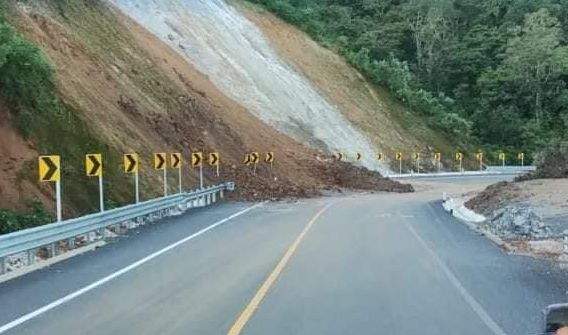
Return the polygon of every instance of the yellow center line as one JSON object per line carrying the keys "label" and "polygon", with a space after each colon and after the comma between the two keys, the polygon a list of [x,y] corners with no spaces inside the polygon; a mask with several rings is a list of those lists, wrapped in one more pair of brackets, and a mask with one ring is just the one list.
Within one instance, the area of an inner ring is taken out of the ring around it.
{"label": "yellow center line", "polygon": [[227,335],[239,335],[255,312],[270,289],[288,263],[305,236],[321,215],[334,204],[332,202],[324,207],[311,219],[303,230],[293,243],[290,246],[282,258],[271,273],[260,287],[249,303],[236,320],[228,332]]}

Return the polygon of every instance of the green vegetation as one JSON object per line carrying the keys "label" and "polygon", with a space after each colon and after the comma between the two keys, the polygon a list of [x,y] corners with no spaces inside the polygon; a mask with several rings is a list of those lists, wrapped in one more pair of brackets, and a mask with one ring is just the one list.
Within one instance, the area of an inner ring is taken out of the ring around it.
{"label": "green vegetation", "polygon": [[495,1],[455,0],[247,0],[263,5],[287,21],[298,26],[325,46],[335,49],[374,83],[387,86],[396,96],[414,111],[428,117],[432,126],[444,129],[450,136],[473,145],[483,145],[486,150],[521,150],[532,152],[553,140],[568,139],[568,32],[568,0],[499,0]]}
{"label": "green vegetation", "polygon": [[[102,152],[105,156],[106,164],[119,166],[121,159],[109,146],[100,142],[72,106],[67,105],[59,98],[54,67],[42,51],[38,47],[18,33],[7,19],[11,10],[8,4],[2,3],[0,7],[0,103],[5,104],[13,115],[13,121],[25,137],[32,140],[40,154],[58,154],[62,156],[63,194],[65,203],[78,214],[92,212],[97,206],[96,181],[88,180],[77,162],[84,162],[84,154],[91,152]],[[2,211],[0,217],[0,231],[9,230],[13,227],[28,227],[37,224],[36,220],[46,220],[42,223],[50,222],[45,215],[38,215],[38,205],[32,205],[30,214],[19,214],[9,211]],[[124,181],[119,178],[120,170],[105,173],[106,180],[118,186],[109,196],[114,196],[114,202],[124,203]],[[37,178],[36,161],[29,161],[19,173],[21,178],[36,182]],[[66,1],[58,0],[57,4],[61,5]]]}
{"label": "green vegetation", "polygon": [[54,220],[43,208],[39,202],[33,202],[30,206],[31,210],[26,214],[17,213],[13,211],[2,209],[0,209],[0,234],[4,234],[23,229],[39,226]]}

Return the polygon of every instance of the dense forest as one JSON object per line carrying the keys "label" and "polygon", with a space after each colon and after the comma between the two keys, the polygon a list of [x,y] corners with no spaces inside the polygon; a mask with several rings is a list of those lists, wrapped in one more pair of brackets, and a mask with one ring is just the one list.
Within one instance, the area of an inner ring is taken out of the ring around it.
{"label": "dense forest", "polygon": [[534,151],[544,145],[568,140],[568,0],[285,0],[248,0],[261,4],[289,22],[298,26],[322,44],[339,52],[374,83],[386,86],[414,112],[424,114],[433,126],[447,132],[463,143],[494,148]]}

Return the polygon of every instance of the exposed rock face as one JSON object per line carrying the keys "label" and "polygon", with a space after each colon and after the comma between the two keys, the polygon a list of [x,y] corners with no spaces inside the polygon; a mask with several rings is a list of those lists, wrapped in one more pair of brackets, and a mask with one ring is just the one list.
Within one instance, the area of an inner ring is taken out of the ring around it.
{"label": "exposed rock face", "polygon": [[520,237],[541,239],[550,237],[551,231],[549,227],[543,222],[542,218],[529,207],[515,206],[507,206],[496,211],[490,221],[490,228],[493,232],[506,239],[514,239]]}

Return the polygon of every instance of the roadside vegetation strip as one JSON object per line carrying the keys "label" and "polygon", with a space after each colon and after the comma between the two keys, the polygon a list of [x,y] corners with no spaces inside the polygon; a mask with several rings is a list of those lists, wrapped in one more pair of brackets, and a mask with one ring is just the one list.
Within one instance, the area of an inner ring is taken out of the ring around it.
{"label": "roadside vegetation strip", "polygon": [[80,296],[101,286],[141,266],[159,256],[212,230],[226,223],[231,220],[265,204],[265,201],[246,208],[223,219],[191,235],[172,244],[143,258],[138,261],[127,266],[93,283],[63,297],[53,302],[8,323],[4,325],[0,326],[0,334],[4,333],[28,321],[79,297]]}
{"label": "roadside vegetation strip", "polygon": [[278,278],[296,251],[301,242],[318,219],[322,214],[335,204],[334,202],[328,204],[315,214],[315,216],[311,219],[297,238],[290,246],[282,258],[258,290],[249,303],[241,313],[227,333],[229,335],[239,335],[260,305],[267,294]]}

